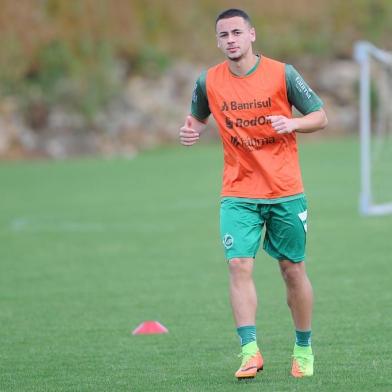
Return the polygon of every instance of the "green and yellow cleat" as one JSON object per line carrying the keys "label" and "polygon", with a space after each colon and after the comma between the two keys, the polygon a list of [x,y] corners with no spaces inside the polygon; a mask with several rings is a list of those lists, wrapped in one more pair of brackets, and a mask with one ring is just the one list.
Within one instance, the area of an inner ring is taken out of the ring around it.
{"label": "green and yellow cleat", "polygon": [[240,367],[235,374],[238,380],[249,379],[254,378],[259,371],[263,370],[263,366],[264,360],[259,350],[255,353],[249,354],[245,353],[239,354],[242,358],[241,366]]}
{"label": "green and yellow cleat", "polygon": [[292,368],[291,373],[293,377],[300,378],[314,375],[313,373],[314,358],[311,347],[302,347],[295,345],[294,350],[292,364]]}

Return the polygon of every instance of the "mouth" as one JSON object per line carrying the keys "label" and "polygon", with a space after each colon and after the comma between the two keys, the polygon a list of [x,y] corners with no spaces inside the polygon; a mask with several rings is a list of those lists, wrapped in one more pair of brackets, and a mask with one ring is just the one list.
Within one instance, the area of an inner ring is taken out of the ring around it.
{"label": "mouth", "polygon": [[227,50],[228,52],[233,53],[239,49],[238,47],[228,47]]}

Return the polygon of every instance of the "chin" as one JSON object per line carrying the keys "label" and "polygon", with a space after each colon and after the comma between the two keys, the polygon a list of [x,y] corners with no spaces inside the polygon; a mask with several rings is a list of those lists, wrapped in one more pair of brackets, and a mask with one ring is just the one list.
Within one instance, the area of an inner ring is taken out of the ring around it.
{"label": "chin", "polygon": [[240,54],[236,54],[232,55],[228,54],[227,57],[229,60],[233,61],[237,62],[235,61],[240,61],[242,59],[242,55]]}

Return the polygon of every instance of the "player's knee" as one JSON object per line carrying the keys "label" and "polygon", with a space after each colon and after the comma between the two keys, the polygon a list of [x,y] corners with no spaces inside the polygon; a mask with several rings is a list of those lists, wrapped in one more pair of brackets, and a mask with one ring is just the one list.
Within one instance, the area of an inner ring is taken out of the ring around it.
{"label": "player's knee", "polygon": [[295,284],[298,282],[302,281],[303,279],[306,275],[306,273],[303,267],[303,263],[294,263],[290,262],[280,266],[281,267],[282,275],[285,281],[290,284]]}
{"label": "player's knee", "polygon": [[243,277],[252,276],[253,266],[253,259],[245,258],[233,258],[229,260],[229,266],[230,274],[234,277]]}

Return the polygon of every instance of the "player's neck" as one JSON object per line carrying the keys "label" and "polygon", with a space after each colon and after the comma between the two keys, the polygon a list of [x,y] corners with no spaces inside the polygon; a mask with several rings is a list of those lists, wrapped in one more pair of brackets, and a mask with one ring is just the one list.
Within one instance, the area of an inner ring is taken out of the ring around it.
{"label": "player's neck", "polygon": [[249,51],[246,56],[242,57],[239,61],[235,61],[228,59],[229,66],[230,70],[234,75],[239,76],[245,76],[256,64],[258,60],[258,57],[252,52],[254,51]]}

